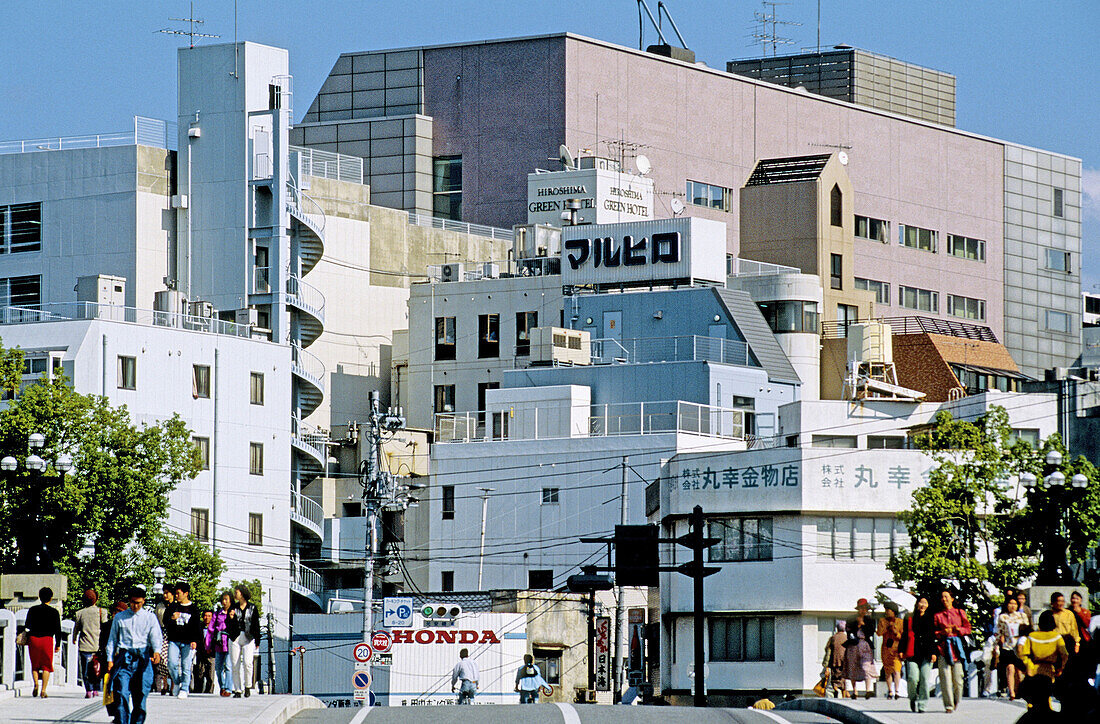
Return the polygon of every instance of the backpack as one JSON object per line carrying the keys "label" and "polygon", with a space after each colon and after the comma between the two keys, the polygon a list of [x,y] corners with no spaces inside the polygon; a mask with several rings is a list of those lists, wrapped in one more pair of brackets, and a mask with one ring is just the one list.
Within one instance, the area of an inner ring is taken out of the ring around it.
{"label": "backpack", "polygon": [[538,671],[536,667],[532,664],[528,664],[524,667],[523,674],[523,678],[533,678],[538,676]]}

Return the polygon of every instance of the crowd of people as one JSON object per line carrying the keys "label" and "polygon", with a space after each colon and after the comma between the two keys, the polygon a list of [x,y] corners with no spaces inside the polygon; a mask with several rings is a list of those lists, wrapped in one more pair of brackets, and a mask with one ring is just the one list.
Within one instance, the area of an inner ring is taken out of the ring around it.
{"label": "crowd of people", "polygon": [[[868,600],[858,600],[855,615],[836,623],[836,630],[825,646],[822,692],[838,697],[858,697],[861,682],[866,696],[872,697],[876,681],[885,680],[888,699],[900,699],[903,670],[911,711],[924,713],[937,683],[947,714],[959,710],[970,665],[980,663],[983,696],[1007,696],[1010,700],[1025,699],[1034,718],[1050,715],[1052,697],[1058,700],[1065,718],[1095,714],[1100,700],[1100,676],[1095,675],[1100,661],[1100,644],[1094,644],[1091,615],[1080,592],[1072,591],[1068,605],[1062,592],[1052,594],[1049,607],[1035,618],[1023,591],[1007,591],[1003,604],[993,612],[993,624],[984,642],[950,589],[943,589],[934,597],[918,595],[912,611],[902,619],[897,606],[887,601],[883,615],[875,623]],[[875,663],[874,648],[876,637],[880,643],[880,660]],[[933,668],[938,672],[938,682],[933,682]]]}
{"label": "crowd of people", "polygon": [[[191,693],[217,694],[223,697],[249,697],[255,680],[254,657],[261,637],[259,613],[247,586],[242,585],[221,594],[218,605],[212,610],[201,610],[191,599],[191,590],[187,581],[167,586],[159,600],[147,608],[146,589],[137,585],[108,609],[101,607],[95,590],[84,591],[83,606],[74,616],[73,639],[79,655],[79,677],[83,681],[86,699],[101,696],[106,682],[108,712],[118,724],[140,724],[145,721],[147,696],[153,691],[183,699]],[[40,603],[28,610],[25,641],[30,657],[35,697],[46,697],[54,656],[63,639],[60,613],[51,604],[53,591],[45,587],[39,591]]]}

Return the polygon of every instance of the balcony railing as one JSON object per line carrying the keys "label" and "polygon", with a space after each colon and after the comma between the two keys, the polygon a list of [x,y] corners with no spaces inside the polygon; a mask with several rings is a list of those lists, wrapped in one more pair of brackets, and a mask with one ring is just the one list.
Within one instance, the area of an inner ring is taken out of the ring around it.
{"label": "balcony railing", "polygon": [[293,342],[291,346],[293,371],[312,380],[323,388],[326,377],[326,368],[322,360],[318,357]]}
{"label": "balcony railing", "polygon": [[291,559],[290,568],[290,578],[291,588],[296,592],[320,604],[319,595],[322,590],[322,579],[319,573],[301,564],[296,557]]}
{"label": "balcony railing", "polygon": [[741,366],[753,366],[747,343],[729,339],[697,336],[676,336],[672,337],[638,338],[621,340],[609,338],[594,339],[590,342],[593,363],[625,363],[629,364],[659,362],[688,361],[708,361]]}
{"label": "balcony railing", "polygon": [[290,153],[299,155],[302,174],[321,178],[325,178],[362,184],[363,180],[363,159],[359,157],[302,147],[290,146]]}
{"label": "balcony railing", "polygon": [[308,283],[303,281],[297,275],[292,275],[287,278],[286,291],[298,306],[316,313],[315,316],[322,320],[324,319],[325,297],[321,291]]}
{"label": "balcony railing", "polygon": [[671,433],[686,433],[726,439],[745,439],[745,410],[717,407],[682,401],[658,401],[593,405],[587,406],[583,412],[563,406],[517,407],[501,411],[445,413],[435,415],[434,433],[436,442],[475,442],[593,437]]}
{"label": "balcony railing", "polygon": [[250,326],[221,320],[216,317],[204,317],[172,312],[166,312],[90,302],[45,303],[34,307],[0,307],[0,324],[23,324],[43,322],[82,320],[107,320],[151,326],[165,327],[248,338],[252,336]]}
{"label": "balcony railing", "polygon": [[0,154],[8,154],[135,145],[143,145],[174,150],[177,144],[177,123],[144,117],[134,116],[132,129],[110,133],[4,141],[0,141]]}
{"label": "balcony railing", "polygon": [[472,235],[481,236],[511,242],[514,238],[514,232],[511,230],[451,220],[408,212],[409,223],[413,225],[429,227]]}
{"label": "balcony railing", "polygon": [[292,490],[292,505],[291,509],[292,517],[296,519],[319,536],[323,535],[324,515],[322,506],[310,498]]}
{"label": "balcony railing", "polygon": [[319,461],[326,461],[326,448],[329,443],[329,436],[327,432],[302,421],[295,413],[291,415],[292,428],[291,432],[294,443],[304,446],[316,455]]}
{"label": "balcony railing", "polygon": [[744,259],[729,255],[727,259],[727,276],[763,276],[781,274],[798,274],[802,273],[800,268],[783,265]]}

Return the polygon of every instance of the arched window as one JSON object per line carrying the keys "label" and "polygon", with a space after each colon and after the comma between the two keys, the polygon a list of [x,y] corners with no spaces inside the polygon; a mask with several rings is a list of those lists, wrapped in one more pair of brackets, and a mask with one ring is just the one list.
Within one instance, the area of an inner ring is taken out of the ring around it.
{"label": "arched window", "polygon": [[838,184],[834,184],[831,194],[831,224],[834,226],[843,226],[843,196]]}

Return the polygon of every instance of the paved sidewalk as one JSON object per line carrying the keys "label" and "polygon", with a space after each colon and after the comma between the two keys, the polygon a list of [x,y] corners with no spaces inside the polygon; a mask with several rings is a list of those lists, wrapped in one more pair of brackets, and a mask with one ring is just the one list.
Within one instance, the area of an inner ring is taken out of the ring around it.
{"label": "paved sidewalk", "polygon": [[[202,722],[227,721],[257,724],[284,724],[299,712],[313,708],[323,708],[323,703],[313,697],[292,695],[260,696],[238,699],[223,698],[218,696],[192,694],[185,700],[156,695],[149,697],[149,722],[181,721]],[[83,699],[83,692],[59,691],[51,693],[47,700],[26,696],[0,699],[0,722],[7,724],[40,724],[44,722],[65,722],[71,724],[104,724],[110,722],[101,699]]]}
{"label": "paved sidewalk", "polygon": [[779,709],[794,709],[822,713],[852,724],[962,724],[980,722],[984,724],[1014,724],[1027,709],[1022,702],[1010,702],[1005,699],[964,699],[954,714],[947,714],[940,699],[930,699],[928,711],[922,714],[917,714],[910,711],[908,699],[890,700],[879,698],[864,700],[805,698],[781,705]]}

